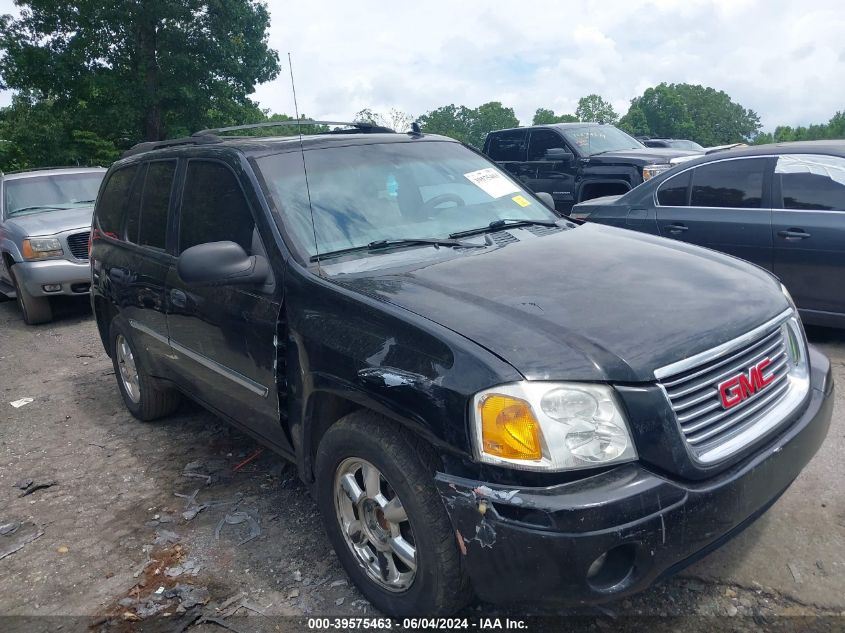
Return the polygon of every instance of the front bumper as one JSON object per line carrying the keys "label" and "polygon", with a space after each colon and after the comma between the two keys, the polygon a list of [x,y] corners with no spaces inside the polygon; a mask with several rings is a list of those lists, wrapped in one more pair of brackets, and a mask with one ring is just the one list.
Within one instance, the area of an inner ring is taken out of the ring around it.
{"label": "front bumper", "polygon": [[[478,597],[491,603],[522,602],[556,605],[595,604],[643,590],[660,577],[675,573],[730,539],[769,508],[789,486],[820,447],[828,431],[833,403],[833,382],[827,357],[810,347],[812,389],[808,406],[795,422],[756,454],[711,479],[697,482],[675,481],[651,471],[635,462],[580,481],[544,488],[513,488],[439,474],[435,480],[452,522],[467,569]],[[602,565],[595,562],[605,553]]]}
{"label": "front bumper", "polygon": [[[29,261],[14,264],[14,272],[18,283],[25,288],[31,296],[86,295],[90,292],[91,279],[90,266],[87,262],[77,263],[62,259]],[[60,284],[62,289],[55,291],[45,291],[43,285]]]}

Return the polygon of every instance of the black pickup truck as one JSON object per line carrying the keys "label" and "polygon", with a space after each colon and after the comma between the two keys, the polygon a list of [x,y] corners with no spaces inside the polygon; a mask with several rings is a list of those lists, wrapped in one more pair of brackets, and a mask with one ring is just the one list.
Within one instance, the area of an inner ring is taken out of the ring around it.
{"label": "black pickup truck", "polygon": [[145,421],[171,413],[186,394],[293,461],[318,503],[328,535],[347,573],[375,607],[392,616],[451,614],[474,594],[487,601],[580,604],[606,601],[638,591],[721,544],[763,513],[793,481],[826,438],[833,403],[829,360],[809,344],[790,296],[771,273],[732,257],[681,242],[597,224],[566,220],[480,154],[444,136],[382,132],[365,126],[301,138],[226,137],[221,130],[135,148],[111,167],[97,200],[91,244],[92,303],[103,344],[114,364],[117,387],[132,414]]}
{"label": "black pickup truck", "polygon": [[574,204],[590,199],[610,195],[623,194],[644,181],[671,168],[677,162],[704,152],[676,149],[650,148],[612,125],[593,123],[563,123],[493,131],[486,137],[483,152],[533,191],[549,193],[553,199],[557,210],[567,214]]}

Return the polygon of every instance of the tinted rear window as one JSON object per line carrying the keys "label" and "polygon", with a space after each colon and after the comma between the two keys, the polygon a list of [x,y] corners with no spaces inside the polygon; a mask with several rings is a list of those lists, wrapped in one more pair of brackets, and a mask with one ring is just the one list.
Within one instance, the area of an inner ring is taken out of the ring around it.
{"label": "tinted rear window", "polygon": [[746,208],[761,208],[764,175],[767,163],[767,158],[753,158],[755,159],[726,160],[705,164],[694,169],[692,190],[690,206],[701,207]]}
{"label": "tinted rear window", "polygon": [[100,228],[103,232],[111,237],[118,238],[122,229],[128,195],[137,169],[137,165],[133,165],[115,170],[110,176],[100,196],[96,211],[97,220]]}
{"label": "tinted rear window", "polygon": [[487,154],[495,161],[524,161],[526,158],[526,141],[527,133],[525,129],[491,134],[487,150]]}
{"label": "tinted rear window", "polygon": [[157,161],[149,164],[141,202],[141,220],[138,241],[140,245],[149,246],[160,249],[165,249],[167,226],[167,217],[170,200],[171,191],[176,169],[176,161]]}
{"label": "tinted rear window", "polygon": [[783,208],[806,210],[845,210],[845,159],[833,156],[813,155],[785,155],[779,157],[775,173],[780,182]]}

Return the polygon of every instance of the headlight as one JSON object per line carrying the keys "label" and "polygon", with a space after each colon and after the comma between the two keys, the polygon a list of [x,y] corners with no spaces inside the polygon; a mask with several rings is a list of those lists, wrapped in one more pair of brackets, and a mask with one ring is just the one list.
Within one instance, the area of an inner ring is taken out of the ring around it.
{"label": "headlight", "polygon": [[643,167],[643,180],[646,181],[674,167],[670,164],[651,164]]}
{"label": "headlight", "polygon": [[556,471],[586,468],[634,460],[637,456],[626,421],[612,389],[606,385],[573,383],[521,382],[499,386],[476,394],[473,401],[473,429],[477,456],[483,462],[527,470]]}
{"label": "headlight", "polygon": [[64,254],[59,240],[55,238],[29,238],[23,240],[23,244],[22,253],[24,258],[28,260],[34,260],[60,257]]}
{"label": "headlight", "polygon": [[798,314],[798,310],[796,305],[791,295],[783,283],[780,283],[780,287],[781,291],[786,298],[789,304],[792,308],[797,316]]}

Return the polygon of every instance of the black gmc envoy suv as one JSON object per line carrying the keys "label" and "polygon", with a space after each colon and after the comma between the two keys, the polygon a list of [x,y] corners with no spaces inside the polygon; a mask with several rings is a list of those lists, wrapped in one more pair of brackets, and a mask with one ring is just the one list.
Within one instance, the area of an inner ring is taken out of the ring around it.
{"label": "black gmc envoy suv", "polygon": [[102,342],[114,363],[118,387],[129,410],[143,421],[172,412],[183,393],[291,459],[318,502],[329,538],[348,574],[374,606],[393,616],[452,614],[474,595],[491,602],[598,603],[639,591],[725,542],[760,515],[785,491],[822,444],[830,423],[833,387],[828,359],[808,344],[794,305],[778,280],[760,268],[710,250],[635,232],[562,218],[488,159],[449,138],[358,126],[302,137],[232,137],[222,128],[179,140],[138,145],[110,168],[98,196],[91,239],[92,301]]}

